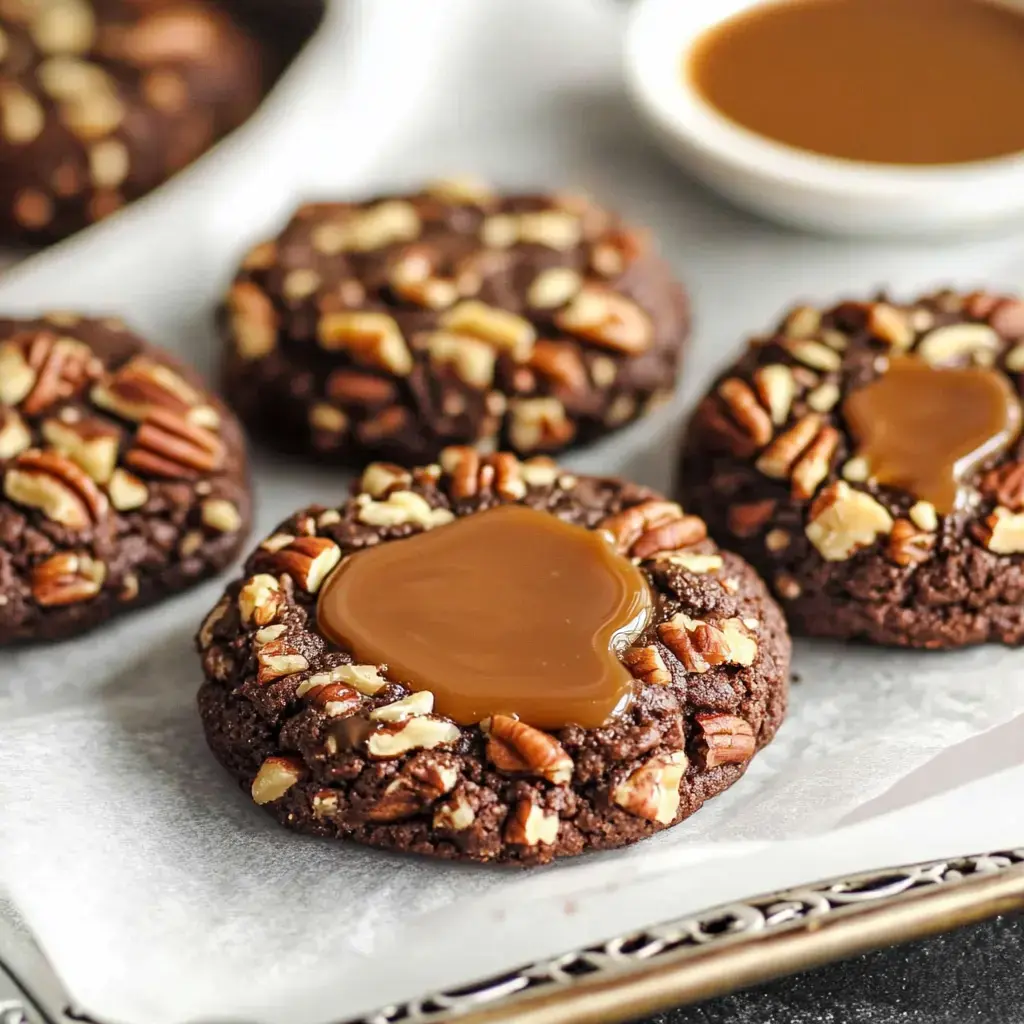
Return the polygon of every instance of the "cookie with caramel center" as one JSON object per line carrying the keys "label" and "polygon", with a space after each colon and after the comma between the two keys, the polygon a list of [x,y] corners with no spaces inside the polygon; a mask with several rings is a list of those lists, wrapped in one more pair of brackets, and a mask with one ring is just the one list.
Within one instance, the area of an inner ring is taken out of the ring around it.
{"label": "cookie with caramel center", "polygon": [[205,675],[198,703],[213,752],[259,804],[290,829],[447,858],[527,864],[631,843],[677,823],[741,777],[757,750],[773,737],[785,713],[790,645],[778,608],[749,566],[708,539],[704,522],[650,490],[621,480],[570,475],[545,458],[522,460],[506,452],[486,457],[466,447],[445,450],[439,463],[411,470],[377,462],[366,469],[351,499],[339,507],[304,508],[262,541],[202,626],[197,639]]}
{"label": "cookie with caramel center", "polygon": [[823,310],[804,305],[789,312],[775,329],[753,341],[738,361],[716,381],[689,425],[680,464],[679,490],[721,543],[735,547],[759,569],[774,588],[796,632],[905,646],[948,648],[989,641],[1018,644],[1024,641],[1024,614],[1018,597],[1024,582],[1024,447],[1021,432],[1024,361],[1024,302],[1010,295],[942,292],[904,303],[885,298],[844,302]]}

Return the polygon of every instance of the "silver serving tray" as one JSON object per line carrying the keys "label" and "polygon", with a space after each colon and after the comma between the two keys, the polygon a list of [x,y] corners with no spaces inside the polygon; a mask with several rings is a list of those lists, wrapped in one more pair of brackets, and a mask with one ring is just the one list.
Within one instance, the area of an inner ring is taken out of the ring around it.
{"label": "silver serving tray", "polygon": [[[814,883],[721,906],[626,934],[451,990],[435,992],[337,1024],[438,1024],[456,1019],[464,1024],[571,1024],[578,1021],[615,1022],[696,1001],[880,947],[924,937],[1024,907],[1024,848],[898,867]],[[46,959],[27,934],[0,923],[0,1024],[101,1024],[75,1008]]]}

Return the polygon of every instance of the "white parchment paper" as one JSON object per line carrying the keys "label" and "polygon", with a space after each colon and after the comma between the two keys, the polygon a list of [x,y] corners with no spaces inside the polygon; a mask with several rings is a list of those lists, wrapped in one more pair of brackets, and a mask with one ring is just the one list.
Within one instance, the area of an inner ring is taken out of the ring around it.
{"label": "white parchment paper", "polygon": [[[630,850],[588,857],[535,873],[431,863],[293,836],[272,825],[225,777],[204,746],[193,700],[200,676],[190,637],[223,584],[215,583],[60,647],[7,651],[0,667],[0,882],[83,1008],[97,1018],[129,1024],[175,1024],[201,1018],[320,1024],[723,901],[844,872],[1024,844],[1024,653],[992,648],[937,656],[800,642],[789,721],[742,782],[677,829]],[[941,283],[1014,287],[1024,279],[1024,237],[923,246],[845,243],[784,232],[726,207],[682,177],[655,152],[625,104],[617,73],[623,13],[611,0],[355,0],[333,11],[321,35],[255,122],[181,178],[111,222],[39,257],[0,280],[0,308],[27,311],[57,307],[120,312],[164,344],[208,368],[215,362],[210,313],[240,251],[279,223],[300,197],[363,192],[446,172],[474,170],[508,185],[582,185],[653,227],[693,293],[699,322],[684,384],[672,410],[569,462],[666,486],[677,422],[714,367],[793,299],[862,293],[883,283],[904,294]],[[255,460],[260,532],[306,501],[340,499],[348,482],[339,475],[263,455]]]}

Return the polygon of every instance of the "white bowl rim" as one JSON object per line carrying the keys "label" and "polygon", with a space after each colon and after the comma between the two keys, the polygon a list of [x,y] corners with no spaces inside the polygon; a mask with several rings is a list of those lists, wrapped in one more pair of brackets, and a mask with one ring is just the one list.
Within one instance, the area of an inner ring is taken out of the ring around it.
{"label": "white bowl rim", "polygon": [[[624,52],[626,85],[664,132],[681,138],[698,151],[762,177],[847,197],[857,195],[890,199],[901,194],[918,199],[953,189],[1003,188],[1012,183],[1024,187],[1024,152],[982,161],[924,166],[859,162],[830,157],[792,147],[757,134],[724,116],[701,96],[684,70],[686,58],[698,38],[708,29],[752,7],[786,0],[637,0],[626,31]],[[1024,0],[997,0],[1019,8]]]}

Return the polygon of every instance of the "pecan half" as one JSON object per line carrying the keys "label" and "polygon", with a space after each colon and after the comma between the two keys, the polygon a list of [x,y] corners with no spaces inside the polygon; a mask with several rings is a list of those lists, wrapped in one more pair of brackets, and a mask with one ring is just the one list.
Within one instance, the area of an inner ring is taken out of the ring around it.
{"label": "pecan half", "polygon": [[643,560],[697,544],[707,538],[707,527],[699,517],[685,514],[678,504],[662,500],[650,500],[626,509],[601,521],[598,527],[611,535],[619,553]]}
{"label": "pecan half", "polygon": [[275,573],[290,575],[300,587],[310,594],[317,593],[327,576],[341,559],[341,551],[337,544],[326,538],[304,536],[290,539],[284,546],[272,552],[265,561]]}
{"label": "pecan half", "polygon": [[468,498],[489,490],[507,499],[518,500],[525,496],[527,489],[522,472],[522,465],[512,453],[497,453],[483,457],[473,448],[466,446],[454,446],[441,451],[440,462],[443,470],[450,477],[449,494],[455,500]]}
{"label": "pecan half", "polygon": [[261,805],[275,801],[281,798],[297,783],[305,776],[305,767],[297,757],[271,756],[263,761],[252,784],[251,792],[254,803]]}
{"label": "pecan half", "polygon": [[672,823],[678,813],[680,802],[679,787],[688,764],[686,756],[682,750],[653,755],[631,773],[612,790],[612,801],[628,812],[644,819],[666,825]]}
{"label": "pecan half", "polygon": [[85,552],[65,552],[51,557],[33,568],[31,575],[33,596],[38,604],[46,607],[71,605],[89,600],[99,594],[106,577],[106,566]]}
{"label": "pecan half", "polygon": [[509,716],[496,715],[481,723],[481,728],[488,737],[487,756],[499,770],[515,774],[526,774],[543,778],[555,784],[569,783],[573,773],[574,763],[559,742],[552,736]]}
{"label": "pecan half", "polygon": [[757,397],[748,385],[739,378],[728,378],[721,383],[717,390],[732,418],[745,433],[756,447],[761,447],[770,441],[774,433],[773,418],[760,403]]}
{"label": "pecan half", "polygon": [[715,713],[700,713],[695,716],[695,721],[701,731],[699,744],[705,768],[710,769],[723,764],[736,764],[745,762],[754,754],[756,743],[752,727],[746,720],[734,715]]}
{"label": "pecan half", "polygon": [[164,365],[144,356],[135,356],[109,379],[100,381],[92,388],[91,397],[94,404],[124,419],[134,422],[141,422],[155,412],[166,412],[186,419],[193,410],[201,407],[202,396],[179,375]]}
{"label": "pecan half", "polygon": [[505,827],[504,838],[507,843],[532,847],[542,843],[550,845],[555,843],[560,825],[558,813],[548,813],[529,797],[523,797],[518,802]]}
{"label": "pecan half", "polygon": [[125,455],[125,463],[145,474],[173,479],[193,479],[216,472],[222,465],[225,454],[224,446],[215,433],[189,422],[184,416],[165,410],[153,409],[139,427],[132,446]]}
{"label": "pecan half", "polygon": [[6,384],[0,386],[0,397],[5,399],[8,392],[16,399],[8,404],[20,404],[22,411],[29,416],[38,415],[57,402],[70,398],[88,383],[98,377],[101,371],[101,364],[90,348],[83,343],[71,338],[61,337],[47,329],[14,337],[0,348],[0,376],[10,375]]}
{"label": "pecan half", "polygon": [[88,475],[73,462],[64,456],[51,452],[29,449],[17,456],[9,465],[4,477],[4,492],[13,502],[39,509],[48,519],[74,530],[82,530],[100,521],[106,514],[109,507],[107,499]]}

